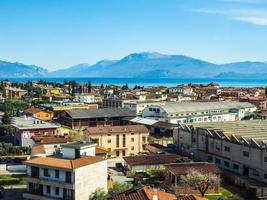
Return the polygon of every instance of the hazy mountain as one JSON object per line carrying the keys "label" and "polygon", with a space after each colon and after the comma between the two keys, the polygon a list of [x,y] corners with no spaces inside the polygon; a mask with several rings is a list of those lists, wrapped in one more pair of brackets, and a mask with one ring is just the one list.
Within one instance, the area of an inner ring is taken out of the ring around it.
{"label": "hazy mountain", "polygon": [[27,65],[20,63],[16,62],[14,63],[2,61],[0,61],[0,77],[6,78],[13,77],[42,77],[47,75],[48,74],[48,70],[34,65]]}
{"label": "hazy mountain", "polygon": [[80,64],[64,69],[54,71],[48,73],[45,69],[38,67],[25,65],[18,63],[14,63],[0,62],[0,69],[1,77],[30,77],[37,76],[60,77],[113,77],[146,78],[233,78],[237,79],[242,78],[254,78],[267,79],[267,62],[251,62],[249,61],[223,64],[216,64],[182,55],[166,55],[158,53],[145,52],[143,53],[133,53],[119,60],[102,60],[93,65],[85,64]]}

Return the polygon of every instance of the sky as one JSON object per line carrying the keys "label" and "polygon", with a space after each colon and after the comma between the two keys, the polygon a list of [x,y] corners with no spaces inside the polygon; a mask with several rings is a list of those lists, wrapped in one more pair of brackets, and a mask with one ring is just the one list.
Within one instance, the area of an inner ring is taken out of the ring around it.
{"label": "sky", "polygon": [[103,59],[119,59],[131,53],[138,52],[159,52],[165,54],[181,54],[216,63],[224,63],[247,60],[256,61],[267,61],[267,0],[0,0],[0,60],[33,64],[47,68],[51,71],[82,63],[92,64]]}

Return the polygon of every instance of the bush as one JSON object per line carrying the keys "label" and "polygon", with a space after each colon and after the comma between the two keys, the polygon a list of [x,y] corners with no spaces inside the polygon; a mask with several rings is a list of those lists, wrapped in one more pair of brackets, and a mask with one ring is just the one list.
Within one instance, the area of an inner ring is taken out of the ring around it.
{"label": "bush", "polygon": [[1,177],[0,178],[0,185],[14,185],[25,184],[25,183],[22,179],[18,177],[8,176],[3,176]]}
{"label": "bush", "polygon": [[109,194],[113,196],[114,195],[121,193],[128,190],[132,188],[133,187],[129,184],[125,183],[114,182],[113,185],[112,189],[109,190]]}

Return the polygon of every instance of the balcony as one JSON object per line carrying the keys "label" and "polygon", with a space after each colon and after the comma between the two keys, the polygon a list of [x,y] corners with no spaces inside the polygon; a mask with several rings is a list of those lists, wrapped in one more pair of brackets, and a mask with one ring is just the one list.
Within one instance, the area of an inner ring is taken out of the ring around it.
{"label": "balcony", "polygon": [[50,186],[63,188],[70,189],[74,189],[74,183],[68,183],[63,180],[58,180],[47,178],[35,178],[30,176],[26,176],[25,178],[24,176],[24,180],[27,182],[35,183],[37,184],[50,185]]}

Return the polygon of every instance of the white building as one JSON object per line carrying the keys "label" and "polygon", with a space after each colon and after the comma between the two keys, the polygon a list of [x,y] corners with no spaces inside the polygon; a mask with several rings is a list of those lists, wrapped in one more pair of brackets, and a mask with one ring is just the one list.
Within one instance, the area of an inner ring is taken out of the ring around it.
{"label": "white building", "polygon": [[91,103],[95,103],[95,96],[92,94],[75,94],[74,101],[76,102],[89,104]]}
{"label": "white building", "polygon": [[227,121],[231,121],[240,120],[248,114],[255,112],[257,108],[252,104],[245,102],[225,102],[220,102],[166,102],[162,105],[155,105],[147,107],[143,110],[142,117],[152,118],[157,120],[166,121],[172,123],[195,123],[212,122]]}
{"label": "white building", "polygon": [[62,152],[62,156],[57,155],[42,157],[34,157],[24,163],[27,165],[27,176],[25,179],[27,182],[27,193],[22,194],[25,199],[40,200],[53,200],[57,199],[72,200],[88,200],[91,193],[95,191],[98,188],[103,188],[106,192],[107,188],[107,162],[105,159],[95,156],[95,144],[83,142],[75,142],[61,145]]}
{"label": "white building", "polygon": [[150,106],[157,105],[163,105],[164,103],[163,101],[155,100],[146,101],[136,100],[125,100],[122,102],[123,106],[121,107],[127,108],[132,111],[133,111],[138,115],[142,115],[143,110],[148,107]]}

